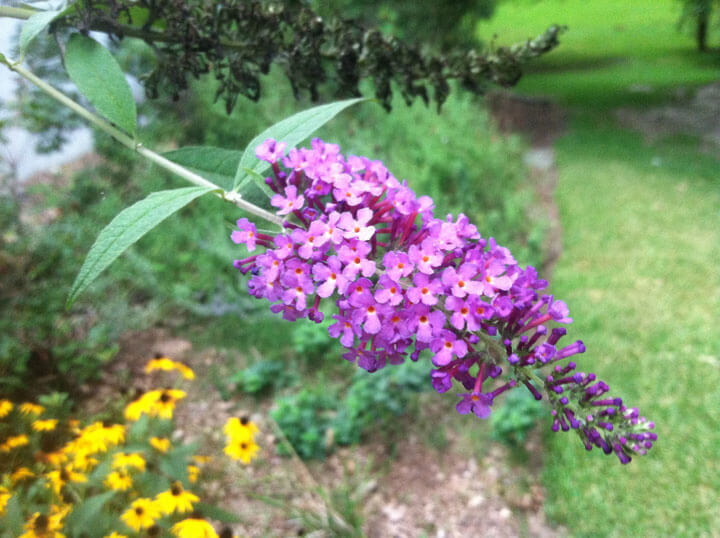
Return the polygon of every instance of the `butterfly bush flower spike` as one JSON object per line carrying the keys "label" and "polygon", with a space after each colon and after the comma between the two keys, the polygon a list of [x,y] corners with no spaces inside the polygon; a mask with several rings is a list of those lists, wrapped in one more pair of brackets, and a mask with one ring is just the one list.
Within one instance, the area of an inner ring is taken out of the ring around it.
{"label": "butterfly bush flower spike", "polygon": [[318,323],[332,310],[329,332],[346,350],[342,357],[371,372],[408,360],[418,361],[426,349],[429,380],[439,394],[462,385],[457,412],[487,419],[497,399],[506,391],[524,387],[537,399],[546,399],[550,403],[553,431],[575,431],[588,451],[595,447],[627,464],[633,456],[646,454],[656,440],[653,423],[609,393],[609,387],[592,373],[579,372],[573,358],[586,350],[581,340],[563,346],[560,342],[572,320],[566,303],[542,292],[548,285],[532,267],[521,268],[508,249],[483,236],[464,214],[436,219],[432,198],[415,195],[406,182],[396,179],[381,162],[357,156],[343,157],[338,146],[314,138],[311,148],[292,148],[284,158],[286,144],[269,139],[258,146],[255,154],[272,165],[272,175],[265,182],[275,193],[270,203],[285,220],[285,232],[272,236],[261,234],[248,219],[240,219],[231,237],[235,243],[244,244],[252,255],[233,263],[244,274],[251,273],[248,284],[251,295],[271,302],[271,311],[290,321],[307,318]]}

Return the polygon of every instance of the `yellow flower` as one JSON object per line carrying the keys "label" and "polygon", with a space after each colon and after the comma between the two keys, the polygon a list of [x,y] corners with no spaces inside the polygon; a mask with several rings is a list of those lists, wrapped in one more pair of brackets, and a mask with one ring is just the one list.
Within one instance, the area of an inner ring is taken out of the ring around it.
{"label": "yellow flower", "polygon": [[4,418],[6,416],[12,411],[13,407],[13,406],[12,402],[6,399],[1,399],[0,402],[0,418]]}
{"label": "yellow flower", "polygon": [[198,478],[200,473],[200,469],[198,466],[194,465],[188,465],[187,468],[188,475],[188,479],[190,483],[194,483],[196,482]]}
{"label": "yellow flower", "polygon": [[104,483],[109,489],[114,490],[124,491],[130,489],[132,486],[132,479],[126,471],[122,470],[123,471],[114,471],[109,474],[108,475],[105,480]]}
{"label": "yellow flower", "polygon": [[15,448],[29,444],[29,438],[24,434],[8,437],[4,443],[0,447],[0,452],[10,452],[14,448]]}
{"label": "yellow flower", "polygon": [[33,472],[29,468],[25,467],[20,467],[11,474],[10,478],[13,485],[22,480],[28,478],[35,476]]}
{"label": "yellow flower", "polygon": [[81,448],[73,453],[74,456],[72,464],[74,468],[83,471],[88,471],[95,467],[99,462],[96,458],[92,457],[91,453],[87,449]]}
{"label": "yellow flower", "polygon": [[73,466],[68,465],[60,469],[48,472],[46,475],[50,482],[47,487],[52,487],[55,494],[59,496],[62,488],[67,482],[80,482],[84,483],[87,482],[87,478],[84,474],[75,472],[72,467]]}
{"label": "yellow flower", "polygon": [[26,522],[24,529],[27,531],[18,538],[66,538],[63,534],[57,531],[63,527],[61,521],[63,514],[59,519],[57,515],[51,516],[37,512]]}
{"label": "yellow flower", "polygon": [[259,430],[255,423],[251,421],[246,417],[231,417],[226,423],[224,427],[224,432],[229,438],[230,442],[252,441],[255,435]]}
{"label": "yellow flower", "polygon": [[0,486],[0,517],[4,514],[7,504],[12,495],[7,488]]}
{"label": "yellow flower", "polygon": [[171,529],[172,533],[176,535],[179,538],[219,538],[213,527],[207,521],[193,517],[181,521],[175,524]]}
{"label": "yellow flower", "polygon": [[36,420],[32,423],[32,427],[34,430],[39,432],[44,431],[51,431],[55,429],[58,423],[58,419],[46,419],[44,420]]}
{"label": "yellow flower", "polygon": [[39,460],[49,464],[54,467],[56,467],[66,462],[68,459],[67,455],[61,450],[49,453],[45,453],[39,452],[36,456]]}
{"label": "yellow flower", "polygon": [[171,443],[169,439],[165,438],[151,437],[150,442],[151,446],[160,452],[165,453],[170,449]]}
{"label": "yellow flower", "polygon": [[45,408],[40,405],[27,402],[20,405],[20,410],[22,414],[28,415],[30,414],[39,415],[44,412]]}
{"label": "yellow flower", "polygon": [[77,452],[81,450],[89,454],[93,454],[97,452],[104,452],[113,446],[123,442],[125,438],[125,427],[121,424],[116,424],[108,426],[104,426],[102,422],[95,422],[81,430],[78,438],[72,442],[67,444],[65,448],[65,452]]}
{"label": "yellow flower", "polygon": [[141,471],[141,472],[145,470],[146,464],[145,460],[139,453],[133,453],[127,454],[120,452],[114,455],[112,466],[113,469],[126,469],[132,467]]}
{"label": "yellow flower", "polygon": [[190,368],[183,364],[172,360],[166,357],[162,357],[153,359],[148,362],[145,368],[145,372],[148,373],[158,370],[169,371],[176,370],[182,374],[185,379],[191,380],[195,378],[195,374]]}
{"label": "yellow flower", "polygon": [[127,419],[133,421],[138,420],[143,413],[153,417],[158,417],[171,420],[175,406],[178,401],[187,395],[184,391],[177,389],[166,389],[164,390],[156,390],[150,391],[144,394],[137,400],[128,405],[125,410],[125,415]]}
{"label": "yellow flower", "polygon": [[196,463],[200,464],[204,464],[208,463],[212,460],[212,456],[200,455],[193,455],[192,458]]}
{"label": "yellow flower", "polygon": [[145,528],[151,527],[161,515],[153,500],[146,498],[141,498],[136,500],[131,504],[130,508],[121,515],[121,519],[131,528],[136,531]]}
{"label": "yellow flower", "polygon": [[155,501],[160,511],[167,515],[175,512],[183,513],[192,511],[192,503],[201,500],[197,496],[190,492],[184,490],[181,483],[176,481],[172,485],[170,490],[159,493],[156,497]]}
{"label": "yellow flower", "polygon": [[243,464],[248,464],[256,455],[259,450],[259,446],[254,441],[250,440],[251,441],[245,441],[239,442],[231,441],[224,449],[225,453],[230,457],[236,460],[241,460]]}
{"label": "yellow flower", "polygon": [[125,535],[120,534],[115,531],[114,531],[110,534],[105,536],[104,538],[127,538],[127,536]]}

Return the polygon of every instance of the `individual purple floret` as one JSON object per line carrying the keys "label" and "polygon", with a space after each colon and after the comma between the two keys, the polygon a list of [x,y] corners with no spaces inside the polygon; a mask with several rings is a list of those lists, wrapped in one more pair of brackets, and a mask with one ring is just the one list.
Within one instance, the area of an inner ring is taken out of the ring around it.
{"label": "individual purple floret", "polygon": [[257,147],[256,155],[272,164],[273,175],[265,182],[275,193],[270,202],[284,218],[284,233],[262,234],[245,218],[239,220],[231,240],[246,245],[249,251],[264,247],[264,253],[233,261],[243,274],[252,273],[248,283],[251,295],[270,301],[272,310],[291,322],[304,317],[319,323],[333,307],[329,333],[348,350],[342,357],[371,372],[429,352],[428,368],[433,386],[438,393],[448,392],[456,382],[465,387],[456,411],[487,419],[495,400],[504,392],[523,385],[539,400],[545,397],[552,407],[553,431],[576,431],[588,451],[595,447],[627,464],[633,456],[645,454],[657,439],[653,425],[619,398],[609,397],[609,386],[594,375],[575,371],[576,363],[568,360],[586,350],[582,341],[560,345],[567,329],[550,325],[572,323],[566,303],[542,292],[548,285],[532,267],[521,268],[508,249],[482,237],[466,216],[434,218],[432,198],[416,196],[405,181],[399,181],[379,162],[356,156],[344,157],[337,146],[314,138],[311,149],[291,149],[284,159],[285,143],[268,140]]}

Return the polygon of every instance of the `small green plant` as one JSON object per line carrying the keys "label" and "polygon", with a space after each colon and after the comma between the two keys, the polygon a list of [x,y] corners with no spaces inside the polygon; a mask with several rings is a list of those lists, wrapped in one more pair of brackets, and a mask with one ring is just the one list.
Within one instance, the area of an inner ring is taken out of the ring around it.
{"label": "small green plant", "polygon": [[[323,459],[331,448],[327,433],[333,425],[338,406],[338,399],[324,391],[319,390],[303,389],[300,393],[280,399],[276,407],[270,414],[300,457],[304,459]],[[278,447],[278,452],[283,455],[289,455],[286,447],[281,443]]]}
{"label": "small green plant", "polygon": [[272,390],[289,384],[291,377],[287,371],[287,367],[283,362],[275,360],[261,360],[246,369],[239,371],[230,378],[230,383],[235,385],[236,390],[244,393],[259,396]]}
{"label": "small green plant", "polygon": [[[363,371],[357,371],[344,397],[340,399],[324,390],[305,389],[298,394],[280,399],[271,415],[301,458],[306,459],[317,459],[325,457],[335,445],[350,445],[360,443],[364,435],[374,431],[386,431],[389,423],[407,415],[413,408],[413,395],[432,387],[420,363],[408,362],[402,365],[386,368],[369,375]],[[278,452],[286,454],[285,448],[281,445]]]}
{"label": "small green plant", "polygon": [[370,375],[363,371],[356,372],[351,385],[342,403],[334,424],[336,442],[341,445],[358,444],[363,436],[373,430],[391,431],[396,428],[384,428],[392,421],[408,413],[412,406],[413,395],[431,388],[427,373],[422,367],[422,364],[408,361],[402,365],[385,368]]}
{"label": "small green plant", "polygon": [[494,440],[502,442],[512,447],[519,447],[524,441],[528,433],[538,421],[545,414],[545,410],[538,404],[529,392],[523,391],[511,391],[506,397],[504,405],[496,407],[490,417],[492,428],[491,436]]}
{"label": "small green plant", "polygon": [[335,348],[336,344],[335,340],[328,334],[328,328],[334,321],[331,316],[326,315],[324,320],[319,324],[307,322],[297,324],[292,336],[293,346],[298,358],[306,363],[315,361],[321,359]]}

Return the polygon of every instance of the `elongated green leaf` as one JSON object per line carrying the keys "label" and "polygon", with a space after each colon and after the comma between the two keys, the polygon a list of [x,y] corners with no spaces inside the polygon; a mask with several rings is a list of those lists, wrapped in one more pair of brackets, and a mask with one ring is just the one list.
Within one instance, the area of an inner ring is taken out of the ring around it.
{"label": "elongated green leaf", "polygon": [[18,47],[21,57],[24,55],[31,41],[39,34],[56,18],[63,12],[60,10],[54,10],[50,11],[44,11],[36,13],[29,18],[23,25],[19,39]]}
{"label": "elongated green leaf", "polygon": [[224,523],[236,523],[242,521],[237,515],[213,505],[201,502],[195,505],[197,510],[207,517]]}
{"label": "elongated green leaf", "polygon": [[100,233],[90,250],[74,282],[68,297],[67,306],[69,307],[94,279],[130,246],[168,217],[198,197],[213,189],[206,187],[186,187],[182,188],[156,192],[127,208],[117,215]]}
{"label": "elongated green leaf", "polygon": [[129,85],[119,65],[110,52],[92,38],[77,33],[72,35],[67,45],[65,63],[68,74],[80,91],[103,116],[131,135],[135,135],[137,124],[137,116],[136,105]]}
{"label": "elongated green leaf", "polygon": [[164,157],[193,171],[213,182],[229,189],[232,184],[235,173],[242,154],[241,151],[207,146],[188,146],[164,153]]}
{"label": "elongated green leaf", "polygon": [[275,124],[261,133],[252,140],[244,151],[237,168],[234,184],[234,188],[241,184],[241,181],[252,176],[245,169],[252,170],[262,176],[270,166],[267,162],[258,160],[255,154],[255,148],[266,139],[270,138],[288,143],[288,148],[297,145],[347,107],[367,99],[365,98],[356,98],[318,106],[293,115]]}
{"label": "elongated green leaf", "polygon": [[22,531],[23,525],[24,524],[23,511],[19,501],[18,495],[13,495],[8,501],[4,511],[4,515],[0,517],[0,522],[2,523],[2,527],[13,533],[4,536],[19,536]]}
{"label": "elongated green leaf", "polygon": [[89,497],[78,505],[76,505],[71,513],[68,517],[65,525],[69,529],[71,529],[80,534],[90,528],[97,532],[96,525],[105,518],[100,517],[100,513],[103,507],[116,493],[115,491],[108,491],[103,493]]}

